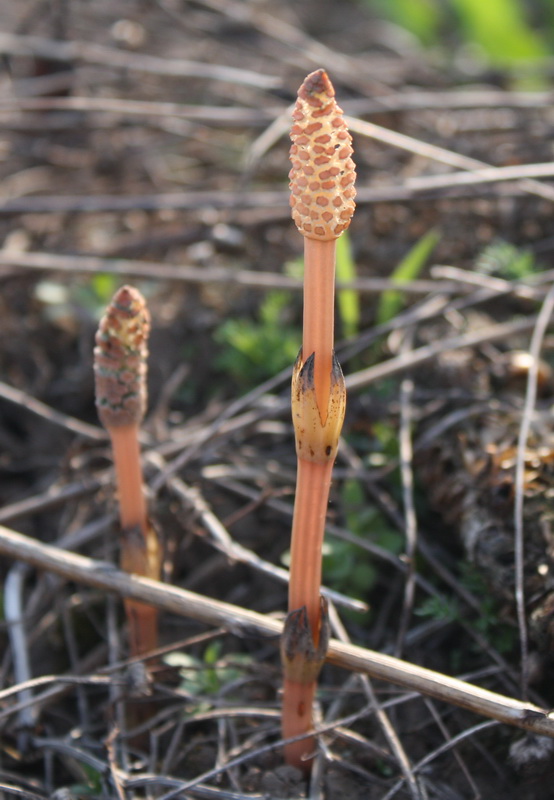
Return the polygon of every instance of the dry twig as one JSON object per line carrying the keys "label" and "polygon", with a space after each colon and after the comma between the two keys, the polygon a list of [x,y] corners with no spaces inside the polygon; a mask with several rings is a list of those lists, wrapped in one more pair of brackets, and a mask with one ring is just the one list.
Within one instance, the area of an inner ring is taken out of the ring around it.
{"label": "dry twig", "polygon": [[540,353],[544,337],[554,310],[554,286],[552,286],[543,303],[534,328],[529,351],[531,358],[531,363],[528,371],[525,401],[517,444],[516,465],[514,484],[515,491],[514,504],[514,544],[515,594],[521,653],[521,685],[523,698],[527,697],[529,673],[527,620],[524,590],[524,546],[523,513],[525,473],[525,459],[526,447],[536,399]]}
{"label": "dry twig", "polygon": [[[146,578],[126,574],[109,563],[98,561],[44,544],[0,525],[0,552],[7,557],[34,565],[38,569],[51,571],[67,579],[149,604],[178,615],[190,617],[209,625],[221,626],[238,635],[257,635],[277,642],[282,630],[281,623],[263,615]],[[554,714],[533,704],[513,699],[465,682],[401,660],[354,645],[347,645],[331,639],[326,659],[332,664],[401,686],[407,689],[450,703],[510,725],[554,738]]]}
{"label": "dry twig", "polygon": [[171,59],[152,56],[145,53],[137,54],[84,41],[59,41],[33,36],[25,36],[2,32],[0,36],[0,53],[11,55],[31,55],[60,62],[84,62],[109,67],[159,75],[179,77],[193,77],[241,84],[267,90],[279,87],[281,81],[271,76],[265,76],[257,72],[208,63],[196,62],[184,59]]}

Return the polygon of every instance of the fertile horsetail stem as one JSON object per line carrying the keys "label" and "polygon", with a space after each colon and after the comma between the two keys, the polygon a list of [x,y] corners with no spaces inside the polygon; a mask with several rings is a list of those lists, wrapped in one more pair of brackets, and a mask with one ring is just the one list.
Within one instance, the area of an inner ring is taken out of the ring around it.
{"label": "fertile horsetail stem", "polygon": [[[325,658],[328,636],[327,608],[320,598],[322,549],[331,475],[345,412],[346,394],[342,372],[334,353],[334,308],[336,240],[349,225],[354,211],[355,177],[351,139],[326,71],[320,69],[309,75],[300,88],[293,114],[290,181],[292,217],[304,239],[304,307],[302,348],[293,372],[292,389],[292,409],[298,465],[291,547],[289,609],[281,649],[284,670],[283,735],[287,738],[308,733],[312,728],[312,709],[319,671]],[[315,744],[312,736],[286,746],[286,761],[308,772]]]}
{"label": "fertile horsetail stem", "polygon": [[[144,299],[138,290],[130,286],[123,286],[114,296],[98,328],[94,353],[96,404],[99,417],[111,439],[118,491],[121,532],[121,566],[128,572],[157,579],[160,571],[160,558],[158,538],[148,520],[143,485],[139,441],[139,429],[146,407],[147,340],[150,328],[150,317]],[[126,600],[125,605],[129,626],[131,655],[141,655],[157,647],[157,610],[134,600]]]}

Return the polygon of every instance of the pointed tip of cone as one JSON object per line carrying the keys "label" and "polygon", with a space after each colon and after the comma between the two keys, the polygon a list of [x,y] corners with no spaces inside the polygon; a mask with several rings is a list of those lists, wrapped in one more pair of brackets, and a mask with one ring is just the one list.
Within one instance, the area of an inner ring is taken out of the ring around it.
{"label": "pointed tip of cone", "polygon": [[100,421],[108,429],[141,423],[146,407],[146,378],[148,349],[147,344],[150,327],[150,316],[144,299],[139,291],[131,286],[127,285],[120,288],[114,295],[98,327],[94,357],[96,403]]}
{"label": "pointed tip of cone", "polygon": [[335,94],[333,86],[325,70],[321,68],[307,75],[298,92],[299,96],[304,98],[308,95],[316,95],[324,93],[333,98]]}
{"label": "pointed tip of cone", "polygon": [[119,306],[129,306],[133,303],[139,303],[144,304],[144,300],[138,289],[130,285],[124,285],[117,290],[114,295],[111,302]]}

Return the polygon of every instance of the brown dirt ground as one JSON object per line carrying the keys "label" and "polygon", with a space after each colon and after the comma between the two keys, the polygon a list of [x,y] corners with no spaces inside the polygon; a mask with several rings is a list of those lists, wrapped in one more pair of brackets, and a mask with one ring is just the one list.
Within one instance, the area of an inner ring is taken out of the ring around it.
{"label": "brown dirt ground", "polygon": [[[287,602],[283,583],[224,551],[198,510],[204,500],[234,541],[277,566],[287,550],[295,468],[292,431],[287,410],[287,377],[260,395],[248,395],[263,377],[268,355],[245,376],[224,368],[221,326],[227,320],[257,321],[270,278],[277,282],[302,248],[287,211],[287,110],[304,75],[319,65],[328,69],[345,113],[497,167],[552,161],[553,107],[509,92],[509,77],[422,51],[358,3],[106,0],[23,0],[2,10],[0,94],[0,381],[0,522],[46,543],[60,542],[94,558],[117,561],[117,536],[110,450],[96,419],[91,350],[99,315],[113,290],[127,280],[146,294],[153,318],[145,449],[182,462],[177,475],[198,494],[188,503],[165,485],[150,496],[150,511],[165,546],[164,578],[180,586],[266,614],[282,614]],[[323,669],[319,697],[322,720],[338,727],[324,738],[312,786],[283,765],[279,742],[280,665],[275,644],[208,628],[193,620],[162,613],[160,640],[167,651],[146,675],[127,662],[126,628],[119,599],[1,560],[2,586],[23,619],[23,643],[1,626],[0,691],[22,681],[26,653],[32,678],[55,675],[60,681],[36,687],[26,709],[22,692],[0,699],[0,796],[75,798],[165,797],[248,798],[513,798],[547,799],[554,767],[549,739],[536,740],[504,725],[482,726],[483,718],[378,681],[372,685],[416,777],[410,792],[362,681],[335,667]],[[422,308],[421,319],[397,317],[377,336],[373,334],[382,286],[363,286],[358,333],[337,349],[349,376],[412,349],[483,329],[481,344],[437,355],[412,371],[401,369],[352,390],[330,507],[332,556],[326,561],[326,583],[370,605],[369,613],[343,611],[351,641],[448,674],[459,675],[508,696],[519,697],[520,654],[514,599],[513,544],[514,465],[527,372],[516,352],[526,351],[544,290],[530,295],[487,282],[488,298],[457,275],[449,282],[427,269],[402,298],[406,309]],[[427,230],[440,232],[431,263],[498,275],[512,253],[500,247],[475,264],[486,246],[500,239],[525,249],[546,269],[554,251],[553,197],[537,196],[537,186],[513,182],[419,188],[410,183],[453,171],[438,161],[354,132],[361,201],[352,226],[351,243],[359,279],[385,278]],[[552,706],[552,573],[554,561],[548,504],[552,491],[552,338],[544,338],[536,414],[529,434],[525,476],[526,590],[531,699],[544,707]],[[415,498],[418,544],[414,595],[410,600],[404,501]],[[301,324],[300,293],[294,289],[271,341],[274,348]],[[493,340],[485,333],[495,324],[528,318],[529,330]],[[399,473],[398,435],[403,421],[416,446]],[[126,707],[147,708],[141,732],[132,731]],[[150,484],[160,472],[150,461],[145,470]],[[60,682],[68,674],[84,679],[77,685]],[[76,431],[75,420],[95,427]],[[230,405],[245,394],[241,409]]]}

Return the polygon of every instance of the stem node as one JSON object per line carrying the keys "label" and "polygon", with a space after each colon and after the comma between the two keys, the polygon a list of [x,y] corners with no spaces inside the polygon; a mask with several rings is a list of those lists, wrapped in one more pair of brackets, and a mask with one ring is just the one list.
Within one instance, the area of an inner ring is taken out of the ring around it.
{"label": "stem node", "polygon": [[301,350],[294,367],[292,381],[292,412],[296,443],[297,458],[318,463],[326,463],[335,459],[346,408],[346,389],[342,370],[336,357],[333,352],[330,379],[330,385],[325,406],[321,406],[317,395],[315,373],[316,354],[314,352],[303,362]]}
{"label": "stem node", "polygon": [[325,660],[330,637],[330,628],[327,601],[321,596],[320,601],[319,627],[316,632],[317,636],[313,635],[308,616],[306,607],[291,611],[286,618],[281,644],[281,655],[285,676],[289,680],[299,683],[310,683],[316,681]]}

